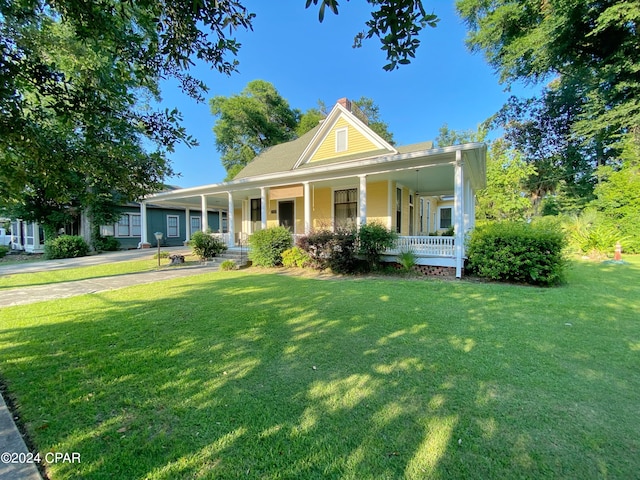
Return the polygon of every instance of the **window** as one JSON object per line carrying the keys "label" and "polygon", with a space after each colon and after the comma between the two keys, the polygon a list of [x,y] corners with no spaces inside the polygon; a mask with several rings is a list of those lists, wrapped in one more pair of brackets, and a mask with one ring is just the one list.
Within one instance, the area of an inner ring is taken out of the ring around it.
{"label": "window", "polygon": [[348,149],[348,128],[341,128],[336,130],[336,152],[342,152]]}
{"label": "window", "polygon": [[120,218],[116,226],[116,237],[134,237],[141,236],[141,218],[140,214],[134,214],[124,213]]}
{"label": "window", "polygon": [[179,237],[179,217],[176,215],[167,215],[167,237]]}
{"label": "window", "polygon": [[260,222],[261,220],[261,199],[251,199],[251,221],[254,222]]}
{"label": "window", "polygon": [[190,231],[191,235],[196,232],[200,231],[202,227],[201,226],[201,217],[199,216],[191,216],[190,219]]}
{"label": "window", "polygon": [[396,192],[397,192],[396,197],[397,195],[396,202],[396,231],[399,235],[401,233],[402,215],[402,189],[397,187]]}
{"label": "window", "polygon": [[100,235],[105,237],[110,236],[114,236],[115,232],[114,225],[101,225],[100,228]]}
{"label": "window", "polygon": [[449,229],[452,225],[452,207],[441,207],[439,210],[439,229]]}
{"label": "window", "polygon": [[358,192],[356,188],[351,189],[337,190],[334,193],[334,223],[336,228],[347,228],[356,226]]}

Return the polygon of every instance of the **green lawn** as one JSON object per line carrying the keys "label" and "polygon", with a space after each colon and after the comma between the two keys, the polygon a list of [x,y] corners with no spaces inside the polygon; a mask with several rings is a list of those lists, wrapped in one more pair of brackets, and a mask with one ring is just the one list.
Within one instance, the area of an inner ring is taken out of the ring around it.
{"label": "green lawn", "polygon": [[637,478],[640,465],[640,259],[632,257],[630,266],[576,262],[564,287],[549,289],[458,281],[384,279],[318,279],[245,271],[211,273],[126,289],[25,306],[0,309],[0,371],[40,452],[80,452],[82,463],[50,465],[51,479],[299,478],[384,479]]}

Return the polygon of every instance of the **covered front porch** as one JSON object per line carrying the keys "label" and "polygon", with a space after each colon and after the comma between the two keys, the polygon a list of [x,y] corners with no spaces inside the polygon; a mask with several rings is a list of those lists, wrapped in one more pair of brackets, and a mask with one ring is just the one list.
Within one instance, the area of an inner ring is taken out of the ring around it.
{"label": "covered front porch", "polygon": [[[468,144],[409,154],[399,154],[340,164],[311,166],[285,172],[242,179],[224,183],[171,191],[154,195],[141,203],[142,223],[146,222],[146,203],[183,208],[187,225],[193,224],[189,219],[194,215],[200,217],[199,230],[210,230],[203,212],[216,211],[227,220],[211,233],[218,236],[230,247],[246,243],[249,236],[257,230],[279,225],[289,228],[294,236],[304,235],[316,230],[358,226],[366,223],[377,222],[398,233],[399,237],[394,248],[386,253],[391,257],[408,249],[415,253],[419,264],[454,267],[458,277],[462,275],[465,236],[475,225],[475,191],[483,187],[485,146],[481,144]],[[189,240],[192,229],[186,227],[184,241]],[[142,232],[148,231],[143,224]]]}

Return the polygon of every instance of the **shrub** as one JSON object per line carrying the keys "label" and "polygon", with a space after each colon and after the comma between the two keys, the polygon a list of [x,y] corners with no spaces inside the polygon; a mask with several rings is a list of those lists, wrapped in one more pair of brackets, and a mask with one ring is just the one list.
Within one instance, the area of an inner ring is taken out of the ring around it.
{"label": "shrub", "polygon": [[192,249],[194,254],[202,260],[212,258],[221,253],[227,250],[227,246],[222,241],[217,238],[212,236],[209,232],[198,231],[193,234],[189,242],[189,245]]}
{"label": "shrub", "polygon": [[255,266],[272,267],[282,264],[282,253],[292,247],[292,239],[291,232],[285,227],[279,226],[265,229],[256,232],[249,237],[249,244],[251,248],[248,256]]}
{"label": "shrub", "polygon": [[159,254],[156,252],[153,257],[154,259],[158,259],[158,257],[162,259],[170,258],[168,257],[170,256],[169,252],[165,251],[160,251]]}
{"label": "shrub", "polygon": [[509,222],[499,222],[476,228],[469,239],[467,252],[469,260],[467,266],[470,272],[492,280],[518,282],[546,286],[556,285],[563,281],[566,268],[566,261],[562,252],[565,245],[565,235],[558,230],[521,223]]}
{"label": "shrub", "polygon": [[106,251],[115,251],[119,250],[120,246],[120,242],[116,238],[112,236],[103,236],[98,233],[92,234],[92,245],[95,251],[99,252]]}
{"label": "shrub", "polygon": [[359,262],[356,257],[357,247],[357,235],[355,230],[351,229],[341,229],[335,232],[327,230],[321,230],[313,232],[298,241],[298,246],[307,252],[310,258],[310,264],[313,268],[322,269],[328,268],[337,273],[353,273],[359,270]]}
{"label": "shrub", "polygon": [[417,259],[416,255],[414,251],[410,249],[406,250],[402,250],[397,256],[398,263],[402,266],[404,271],[410,271],[416,264]]}
{"label": "shrub", "polygon": [[358,253],[364,257],[370,270],[377,269],[380,264],[380,260],[382,255],[387,249],[392,247],[397,237],[396,233],[389,230],[381,224],[375,223],[363,224],[358,231]]}
{"label": "shrub", "polygon": [[9,248],[7,246],[1,245],[0,246],[0,258],[2,258],[9,252]]}
{"label": "shrub", "polygon": [[46,242],[44,250],[46,259],[51,259],[72,258],[86,256],[89,252],[89,246],[83,238],[79,236],[62,235]]}
{"label": "shrub", "polygon": [[228,259],[223,261],[220,265],[220,270],[227,271],[234,270],[238,269],[236,263],[232,260]]}
{"label": "shrub", "polygon": [[307,266],[311,264],[311,258],[308,253],[298,246],[295,246],[291,248],[286,250],[282,254],[282,263],[284,267],[290,268],[295,267],[302,268]]}
{"label": "shrub", "polygon": [[297,246],[306,252],[310,258],[310,267],[322,270],[329,267],[329,259],[332,254],[332,244],[334,240],[334,232],[327,230],[312,231],[309,235],[300,238],[297,242]]}

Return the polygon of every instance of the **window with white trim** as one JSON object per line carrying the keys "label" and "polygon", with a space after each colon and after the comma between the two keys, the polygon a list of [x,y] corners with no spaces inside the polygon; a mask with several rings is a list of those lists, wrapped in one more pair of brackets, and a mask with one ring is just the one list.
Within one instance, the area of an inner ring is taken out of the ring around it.
{"label": "window with white trim", "polygon": [[167,215],[167,237],[179,237],[179,216],[175,215]]}
{"label": "window with white trim", "polygon": [[449,229],[452,225],[452,215],[453,207],[439,207],[439,229]]}
{"label": "window with white trim", "polygon": [[343,127],[345,128],[336,129],[335,133],[336,137],[336,143],[335,145],[336,149],[336,153],[346,151],[348,148],[348,127]]}
{"label": "window with white trim", "polygon": [[126,213],[122,214],[116,226],[116,237],[137,237],[141,236],[141,218],[140,214]]}
{"label": "window with white trim", "polygon": [[201,217],[199,216],[191,216],[190,219],[190,232],[192,236],[195,232],[196,232],[200,231],[202,227],[201,226]]}
{"label": "window with white trim", "polygon": [[348,228],[355,227],[358,213],[358,206],[357,202],[358,198],[358,191],[356,187],[352,189],[336,190],[334,192],[334,223],[336,228]]}

